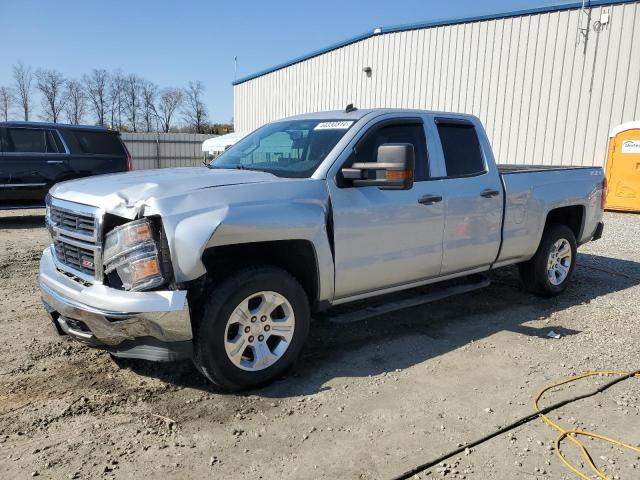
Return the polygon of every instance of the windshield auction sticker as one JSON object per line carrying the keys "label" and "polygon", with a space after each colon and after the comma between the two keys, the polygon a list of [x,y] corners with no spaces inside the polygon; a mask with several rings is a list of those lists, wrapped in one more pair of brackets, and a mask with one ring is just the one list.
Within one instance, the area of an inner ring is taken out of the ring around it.
{"label": "windshield auction sticker", "polygon": [[348,129],[355,122],[351,121],[333,121],[331,122],[322,122],[317,125],[314,129],[315,130],[342,129]]}

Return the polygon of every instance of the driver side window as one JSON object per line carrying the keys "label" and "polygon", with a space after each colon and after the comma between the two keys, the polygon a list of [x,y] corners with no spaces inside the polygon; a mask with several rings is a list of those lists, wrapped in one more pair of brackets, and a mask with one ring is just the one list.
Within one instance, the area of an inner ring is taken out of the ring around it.
{"label": "driver side window", "polygon": [[[356,153],[352,158],[351,163],[370,162],[376,162],[378,147],[384,144],[391,143],[409,143],[414,146],[415,158],[415,164],[414,181],[423,181],[429,179],[429,174],[428,157],[426,147],[426,141],[422,124],[417,124],[404,123],[386,125],[377,129],[373,132],[366,135],[365,139],[357,146]],[[375,171],[369,171],[371,178],[375,178]]]}

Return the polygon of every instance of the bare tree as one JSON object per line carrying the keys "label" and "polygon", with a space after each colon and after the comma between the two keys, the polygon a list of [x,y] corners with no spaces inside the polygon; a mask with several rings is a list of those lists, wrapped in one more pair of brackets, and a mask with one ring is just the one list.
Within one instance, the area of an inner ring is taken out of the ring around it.
{"label": "bare tree", "polygon": [[177,88],[165,88],[160,93],[158,108],[158,115],[164,132],[169,132],[173,115],[182,104],[184,100],[184,95],[182,90]]}
{"label": "bare tree", "polygon": [[106,114],[108,110],[108,85],[109,75],[105,69],[93,69],[90,75],[83,75],[83,81],[91,109],[95,115],[97,123],[100,125],[105,125],[106,121]]}
{"label": "bare tree", "polygon": [[207,110],[202,98],[204,93],[204,84],[200,81],[190,82],[185,90],[185,100],[184,107],[182,112],[187,123],[194,129],[195,133],[204,133],[204,128],[207,121]]}
{"label": "bare tree", "polygon": [[129,120],[133,132],[137,132],[139,115],[141,104],[142,79],[132,73],[131,75],[127,76],[124,83],[124,103],[128,120]]}
{"label": "bare tree", "polygon": [[117,128],[118,130],[122,130],[123,124],[122,119],[122,115],[124,107],[123,97],[125,78],[121,71],[115,71],[110,75],[109,92],[109,97],[111,109],[110,108],[111,124],[112,128]]}
{"label": "bare tree", "polygon": [[66,84],[65,92],[67,100],[65,111],[69,122],[73,124],[79,124],[81,123],[86,110],[87,99],[84,88],[81,82],[77,80],[69,80]]}
{"label": "bare tree", "polygon": [[155,104],[158,92],[158,87],[152,82],[146,80],[142,82],[141,92],[142,98],[142,113],[145,126],[147,132],[150,132],[154,130],[154,120],[156,120],[158,116]]}
{"label": "bare tree", "polygon": [[0,114],[4,121],[8,121],[9,111],[12,105],[14,99],[12,91],[9,87],[4,86],[0,86]]}
{"label": "bare tree", "polygon": [[42,95],[42,109],[44,119],[55,123],[59,121],[61,114],[66,103],[65,87],[66,81],[61,73],[53,69],[49,70],[45,69],[38,69],[36,72],[36,86]]}
{"label": "bare tree", "polygon": [[17,64],[13,65],[13,75],[16,87],[16,92],[17,98],[22,108],[24,115],[24,120],[29,121],[29,114],[31,110],[31,99],[33,75],[30,67],[25,65],[21,60]]}

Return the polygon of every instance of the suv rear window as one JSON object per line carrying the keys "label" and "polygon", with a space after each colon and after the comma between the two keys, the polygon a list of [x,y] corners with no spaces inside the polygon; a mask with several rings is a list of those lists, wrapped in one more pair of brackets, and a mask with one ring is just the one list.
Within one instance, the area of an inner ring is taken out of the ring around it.
{"label": "suv rear window", "polygon": [[124,155],[124,151],[121,143],[117,135],[112,133],[81,130],[74,130],[70,133],[75,137],[80,148],[83,153],[92,154],[119,155]]}

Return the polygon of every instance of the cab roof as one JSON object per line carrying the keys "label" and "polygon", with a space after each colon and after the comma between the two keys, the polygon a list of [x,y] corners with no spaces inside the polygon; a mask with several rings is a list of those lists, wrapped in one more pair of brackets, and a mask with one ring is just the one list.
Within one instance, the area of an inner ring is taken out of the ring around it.
{"label": "cab roof", "polygon": [[283,118],[276,121],[303,120],[352,120],[356,121],[370,115],[375,116],[386,114],[418,114],[416,115],[428,114],[453,115],[457,117],[473,117],[473,115],[463,113],[427,110],[413,109],[389,108],[375,108],[373,109],[357,109],[349,111],[343,110],[336,110],[305,113]]}

